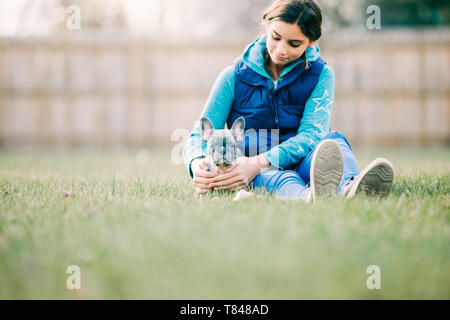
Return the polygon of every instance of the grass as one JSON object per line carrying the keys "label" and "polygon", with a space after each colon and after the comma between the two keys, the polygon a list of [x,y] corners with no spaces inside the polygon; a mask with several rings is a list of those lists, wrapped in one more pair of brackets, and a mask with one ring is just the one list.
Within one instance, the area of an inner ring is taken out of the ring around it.
{"label": "grass", "polygon": [[[397,170],[391,194],[384,198],[358,196],[352,200],[332,199],[309,204],[298,202],[281,202],[268,195],[237,203],[232,201],[233,194],[225,193],[197,200],[184,166],[171,164],[169,150],[159,149],[113,152],[44,152],[0,151],[0,299],[283,299],[450,299],[450,151],[446,149],[410,149],[356,149],[355,153],[362,168],[379,155],[389,158]],[[68,265],[78,265],[81,269],[81,290],[69,290],[66,286]],[[369,290],[366,286],[368,265],[379,265],[381,272],[381,290]]]}

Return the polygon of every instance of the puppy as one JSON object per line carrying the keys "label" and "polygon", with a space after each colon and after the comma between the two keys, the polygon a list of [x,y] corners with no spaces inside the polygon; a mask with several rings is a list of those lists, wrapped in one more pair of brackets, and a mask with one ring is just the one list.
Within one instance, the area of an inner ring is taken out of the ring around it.
{"label": "puppy", "polygon": [[[241,117],[235,120],[230,130],[226,129],[216,130],[214,129],[211,121],[205,117],[201,117],[201,132],[202,140],[207,142],[207,158],[206,156],[209,171],[224,173],[225,171],[235,159],[244,155],[242,151],[238,146],[240,142],[242,142],[244,137],[245,119]],[[244,190],[240,190],[233,199],[235,201],[242,201],[253,197],[255,193]]]}
{"label": "puppy", "polygon": [[235,120],[231,129],[221,129],[217,130],[213,128],[212,122],[207,117],[201,117],[201,136],[203,141],[206,141],[207,145],[207,155],[206,159],[208,163],[208,167],[209,171],[223,173],[231,164],[235,159],[244,155],[241,149],[238,147],[239,143],[243,141],[245,124],[245,119],[241,117]]}

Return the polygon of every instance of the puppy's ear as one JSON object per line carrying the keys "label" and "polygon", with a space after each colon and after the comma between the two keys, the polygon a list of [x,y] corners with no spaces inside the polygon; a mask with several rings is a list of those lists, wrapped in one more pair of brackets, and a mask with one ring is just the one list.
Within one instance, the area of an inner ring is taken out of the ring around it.
{"label": "puppy's ear", "polygon": [[245,120],[243,117],[239,117],[239,118],[235,120],[230,131],[235,138],[237,142],[241,142],[242,141],[244,136]]}
{"label": "puppy's ear", "polygon": [[201,134],[202,140],[207,141],[212,134],[213,134],[214,130],[212,123],[208,118],[204,117],[202,117],[200,121],[201,121]]}

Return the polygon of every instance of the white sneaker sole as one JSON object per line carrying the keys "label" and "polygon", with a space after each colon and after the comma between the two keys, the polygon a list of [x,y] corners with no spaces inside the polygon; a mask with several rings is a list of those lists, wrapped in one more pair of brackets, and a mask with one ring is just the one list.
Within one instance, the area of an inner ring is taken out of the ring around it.
{"label": "white sneaker sole", "polygon": [[313,155],[311,163],[310,174],[310,178],[311,200],[314,202],[317,196],[332,195],[337,195],[338,188],[342,175],[344,166],[343,157],[338,144],[336,141],[327,139],[319,143]]}
{"label": "white sneaker sole", "polygon": [[370,163],[360,174],[356,179],[353,184],[346,196],[346,198],[351,198],[357,193],[362,193],[368,195],[383,195],[388,194],[390,190],[393,183],[394,171],[393,165],[387,159],[381,158],[377,158]]}

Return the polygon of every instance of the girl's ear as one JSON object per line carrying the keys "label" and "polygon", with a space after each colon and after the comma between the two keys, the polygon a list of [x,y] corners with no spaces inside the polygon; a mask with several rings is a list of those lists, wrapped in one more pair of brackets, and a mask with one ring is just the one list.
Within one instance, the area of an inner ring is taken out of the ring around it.
{"label": "girl's ear", "polygon": [[310,42],[308,46],[309,47],[311,47],[315,45],[317,41],[317,40]]}

